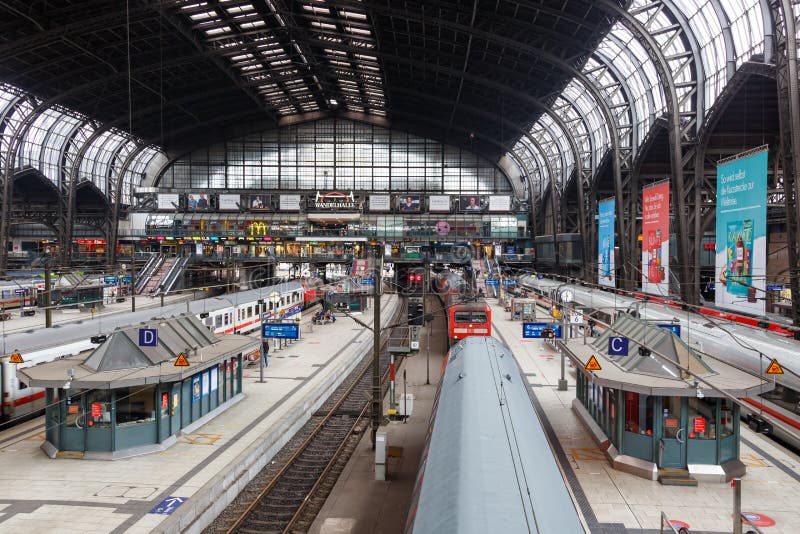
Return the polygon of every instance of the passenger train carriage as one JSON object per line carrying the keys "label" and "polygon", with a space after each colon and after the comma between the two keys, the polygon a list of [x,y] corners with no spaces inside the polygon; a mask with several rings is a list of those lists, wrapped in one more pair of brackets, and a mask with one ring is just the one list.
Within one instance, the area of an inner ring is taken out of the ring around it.
{"label": "passenger train carriage", "polygon": [[470,285],[463,277],[452,271],[443,271],[432,278],[432,286],[444,306],[448,321],[448,340],[452,344],[463,338],[473,336],[492,336],[492,330],[491,309],[482,298],[476,298],[474,291]]}
{"label": "passenger train carriage", "polygon": [[5,338],[5,353],[0,364],[2,395],[2,420],[15,419],[44,409],[44,389],[31,388],[17,379],[15,365],[7,362],[11,352],[20,352],[25,362],[19,367],[25,367],[79,354],[97,347],[91,340],[104,333],[161,318],[176,316],[187,312],[195,314],[211,330],[217,334],[245,334],[259,329],[262,315],[264,320],[299,320],[304,308],[316,303],[322,298],[321,283],[302,281],[286,282],[263,288],[198,300],[179,303],[127,313],[115,313],[89,320],[85,319],[48,329],[40,328],[9,334]]}
{"label": "passenger train carriage", "polygon": [[470,337],[459,342],[451,348],[445,361],[416,481],[406,527],[406,534],[475,534],[512,532],[582,534],[584,530],[541,423],[532,403],[526,381],[508,347],[492,337]]}

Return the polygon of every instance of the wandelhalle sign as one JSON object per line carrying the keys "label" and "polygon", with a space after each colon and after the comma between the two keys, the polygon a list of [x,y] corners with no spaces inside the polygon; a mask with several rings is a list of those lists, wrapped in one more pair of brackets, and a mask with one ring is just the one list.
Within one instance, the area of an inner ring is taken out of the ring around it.
{"label": "wandelhalle sign", "polygon": [[357,205],[354,195],[352,191],[348,194],[336,191],[329,192],[323,194],[318,191],[315,198],[314,207],[318,209],[349,210],[357,210]]}

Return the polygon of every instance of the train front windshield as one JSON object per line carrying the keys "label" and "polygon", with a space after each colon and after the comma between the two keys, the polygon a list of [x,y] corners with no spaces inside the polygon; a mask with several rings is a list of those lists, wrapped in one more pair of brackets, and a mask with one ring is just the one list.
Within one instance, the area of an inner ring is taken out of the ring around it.
{"label": "train front windshield", "polygon": [[454,315],[454,323],[488,323],[488,317],[486,312],[479,312],[457,311]]}

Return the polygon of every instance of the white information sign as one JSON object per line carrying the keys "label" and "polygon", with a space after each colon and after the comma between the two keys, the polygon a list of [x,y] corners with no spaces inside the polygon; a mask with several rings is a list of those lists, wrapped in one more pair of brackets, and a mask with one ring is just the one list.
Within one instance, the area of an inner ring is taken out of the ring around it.
{"label": "white information sign", "polygon": [[280,195],[279,209],[285,211],[299,211],[300,207],[301,195]]}
{"label": "white information sign", "polygon": [[159,210],[176,210],[179,203],[179,195],[175,193],[159,193],[157,199],[157,205]]}
{"label": "white information sign", "polygon": [[450,195],[429,195],[429,212],[450,212]]}
{"label": "white information sign", "polygon": [[391,207],[391,199],[390,195],[369,195],[369,211],[389,211]]}

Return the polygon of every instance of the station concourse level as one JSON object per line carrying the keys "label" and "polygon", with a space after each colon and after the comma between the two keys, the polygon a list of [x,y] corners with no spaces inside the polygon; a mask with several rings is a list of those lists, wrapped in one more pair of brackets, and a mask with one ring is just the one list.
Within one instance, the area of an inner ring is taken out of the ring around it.
{"label": "station concourse level", "polygon": [[[264,322],[301,325],[303,312],[317,306],[338,320],[373,311],[372,290],[409,294],[424,313],[406,327],[407,347],[420,347],[419,334],[432,317],[418,294],[432,273],[453,268],[482,296],[499,298],[519,278],[556,280],[553,311],[565,312],[562,282],[632,301],[625,310],[594,310],[612,317],[626,310],[645,321],[647,303],[670,306],[713,337],[730,324],[757,332],[739,337],[736,350],[747,352],[738,368],[764,381],[766,365],[750,370],[747,361],[775,362],[784,373],[758,410],[766,410],[790,432],[800,418],[800,353],[786,348],[800,341],[800,71],[798,67],[799,4],[785,0],[615,0],[452,2],[437,0],[273,0],[81,2],[27,2],[11,0],[0,3],[0,305],[3,425],[12,425],[43,412],[51,396],[15,368],[69,357],[81,362],[116,329],[135,328],[143,312],[193,315],[216,335],[256,333]],[[70,333],[69,343],[52,344],[54,327]],[[686,342],[703,357],[714,344]]]}

